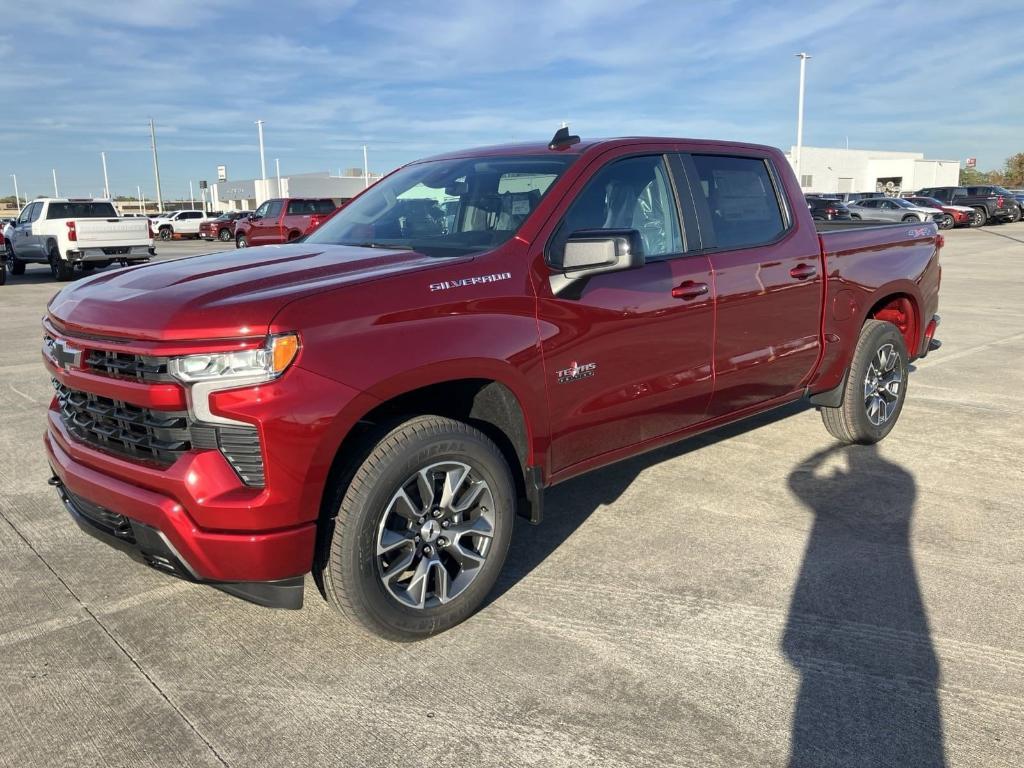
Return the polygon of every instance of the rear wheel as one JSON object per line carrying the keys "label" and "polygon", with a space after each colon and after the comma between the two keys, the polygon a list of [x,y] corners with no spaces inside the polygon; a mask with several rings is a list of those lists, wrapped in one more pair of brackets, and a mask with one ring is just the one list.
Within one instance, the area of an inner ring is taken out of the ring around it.
{"label": "rear wheel", "polygon": [[330,503],[337,515],[329,534],[329,554],[318,574],[327,600],[333,607],[385,638],[401,641],[421,639],[455,626],[478,608],[497,580],[508,550],[515,511],[514,483],[502,453],[490,439],[468,424],[443,417],[419,416],[396,426],[375,445],[345,488],[340,482]]}
{"label": "rear wheel", "polygon": [[972,220],[972,226],[978,227],[983,226],[987,223],[988,217],[986,209],[982,207],[978,207],[974,209],[974,214]]}
{"label": "rear wheel", "polygon": [[846,380],[844,396],[841,405],[835,408],[822,407],[820,411],[825,427],[833,437],[845,443],[871,444],[880,441],[893,429],[899,417],[906,396],[908,372],[908,355],[903,337],[896,326],[887,322],[869,319],[862,329]]}
{"label": "rear wheel", "polygon": [[955,220],[951,214],[944,214],[939,224],[940,229],[946,230],[947,229],[952,229],[955,225]]}
{"label": "rear wheel", "polygon": [[63,282],[71,280],[74,274],[74,268],[70,263],[61,258],[58,247],[54,242],[49,244],[48,259],[52,276],[57,280]]}
{"label": "rear wheel", "polygon": [[219,240],[223,242],[229,242],[232,238],[232,234],[227,228],[223,228],[219,230],[218,235]]}

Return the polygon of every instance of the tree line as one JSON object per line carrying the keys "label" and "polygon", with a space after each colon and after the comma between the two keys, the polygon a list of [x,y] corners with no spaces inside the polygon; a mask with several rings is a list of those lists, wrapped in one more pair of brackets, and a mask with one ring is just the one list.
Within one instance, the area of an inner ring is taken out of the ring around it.
{"label": "tree line", "polygon": [[964,185],[993,184],[1014,188],[1024,188],[1024,151],[1013,155],[1006,160],[1002,169],[983,171],[973,168],[964,168],[960,169],[959,184]]}

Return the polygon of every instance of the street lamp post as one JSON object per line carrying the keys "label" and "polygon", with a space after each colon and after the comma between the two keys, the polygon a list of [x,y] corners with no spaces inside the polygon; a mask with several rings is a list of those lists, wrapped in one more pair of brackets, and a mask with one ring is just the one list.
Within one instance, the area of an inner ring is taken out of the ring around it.
{"label": "street lamp post", "polygon": [[101,157],[104,179],[104,198],[107,199],[111,198],[110,192],[107,168],[105,152],[101,152]]}
{"label": "street lamp post", "polygon": [[151,137],[151,143],[155,180],[157,208],[159,212],[163,212],[163,205],[158,160],[157,147],[154,121],[150,119]]}
{"label": "street lamp post", "polygon": [[264,120],[256,120],[255,123],[258,127],[259,147],[261,167],[261,179],[265,182],[267,178],[264,148],[264,141],[263,130]]}
{"label": "street lamp post", "polygon": [[799,91],[798,104],[797,139],[794,162],[795,169],[799,184],[802,188],[801,163],[801,159],[803,136],[804,102],[806,61],[812,57],[808,53],[802,52],[795,55],[800,59]]}
{"label": "street lamp post", "polygon": [[139,205],[139,211],[141,215],[145,216],[145,207],[142,196],[141,191],[141,187],[137,185],[137,192],[138,198],[137,198]]}
{"label": "street lamp post", "polygon": [[54,187],[54,197],[59,199],[59,192],[58,188],[56,170],[52,168],[52,175]]}
{"label": "street lamp post", "polygon": [[275,158],[276,181],[277,187],[277,197],[283,197],[283,194],[281,186],[281,178],[280,165],[279,158]]}
{"label": "street lamp post", "polygon": [[363,145],[364,173],[364,188],[369,187],[368,153],[368,149],[366,145]]}
{"label": "street lamp post", "polygon": [[16,174],[11,174],[14,184],[14,188],[16,200],[16,206],[20,211],[21,205],[20,199]]}

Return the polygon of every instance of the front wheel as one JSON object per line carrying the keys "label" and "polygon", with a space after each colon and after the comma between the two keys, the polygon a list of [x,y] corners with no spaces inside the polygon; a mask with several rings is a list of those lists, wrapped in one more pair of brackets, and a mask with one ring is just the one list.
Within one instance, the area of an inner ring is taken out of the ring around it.
{"label": "front wheel", "polygon": [[329,533],[329,550],[318,575],[329,604],[378,635],[396,641],[418,640],[451,628],[476,611],[493,587],[507,556],[515,511],[515,492],[510,470],[499,448],[485,435],[466,423],[436,416],[420,416],[402,423],[386,434],[372,449],[346,487],[336,487],[331,505],[337,516]]}
{"label": "front wheel", "polygon": [[1011,209],[1010,216],[1008,220],[1009,223],[1015,223],[1019,221],[1022,217],[1022,212],[1019,206]]}
{"label": "front wheel", "polygon": [[249,244],[246,235],[238,235],[236,238],[236,248],[240,248],[239,249],[248,247]]}
{"label": "front wheel", "polygon": [[172,239],[173,235],[173,230],[169,227],[164,227],[159,230],[159,238],[164,241],[168,241]]}
{"label": "front wheel", "polygon": [[945,230],[952,229],[955,225],[955,220],[951,214],[944,214],[939,224],[940,229]]}
{"label": "front wheel", "polygon": [[867,320],[861,331],[846,380],[843,400],[838,408],[822,407],[820,411],[825,427],[832,436],[844,443],[871,444],[880,441],[893,429],[899,417],[906,396],[909,358],[903,337],[894,324],[876,320]]}
{"label": "front wheel", "polygon": [[921,220],[918,217],[914,215],[909,214],[902,217],[902,222],[906,223],[913,222],[917,222]]}
{"label": "front wheel", "polygon": [[972,219],[972,226],[978,227],[983,226],[987,223],[988,218],[986,209],[982,207],[974,208],[974,213]]}
{"label": "front wheel", "polygon": [[15,254],[14,248],[12,243],[9,240],[6,244],[6,255],[9,268],[12,275],[20,275],[24,274],[26,267],[25,262],[19,259]]}

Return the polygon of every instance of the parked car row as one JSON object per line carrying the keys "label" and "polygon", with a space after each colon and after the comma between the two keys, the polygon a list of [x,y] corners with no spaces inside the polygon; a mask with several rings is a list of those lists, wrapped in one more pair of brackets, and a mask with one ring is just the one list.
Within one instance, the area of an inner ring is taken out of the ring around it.
{"label": "parked car row", "polygon": [[976,187],[933,187],[899,197],[890,197],[880,193],[866,193],[808,194],[806,199],[813,218],[819,221],[870,219],[886,221],[918,222],[935,221],[943,230],[961,226],[981,226],[991,223],[1014,222],[1021,220],[1024,209],[1024,193],[1015,193],[995,185],[985,185]]}

